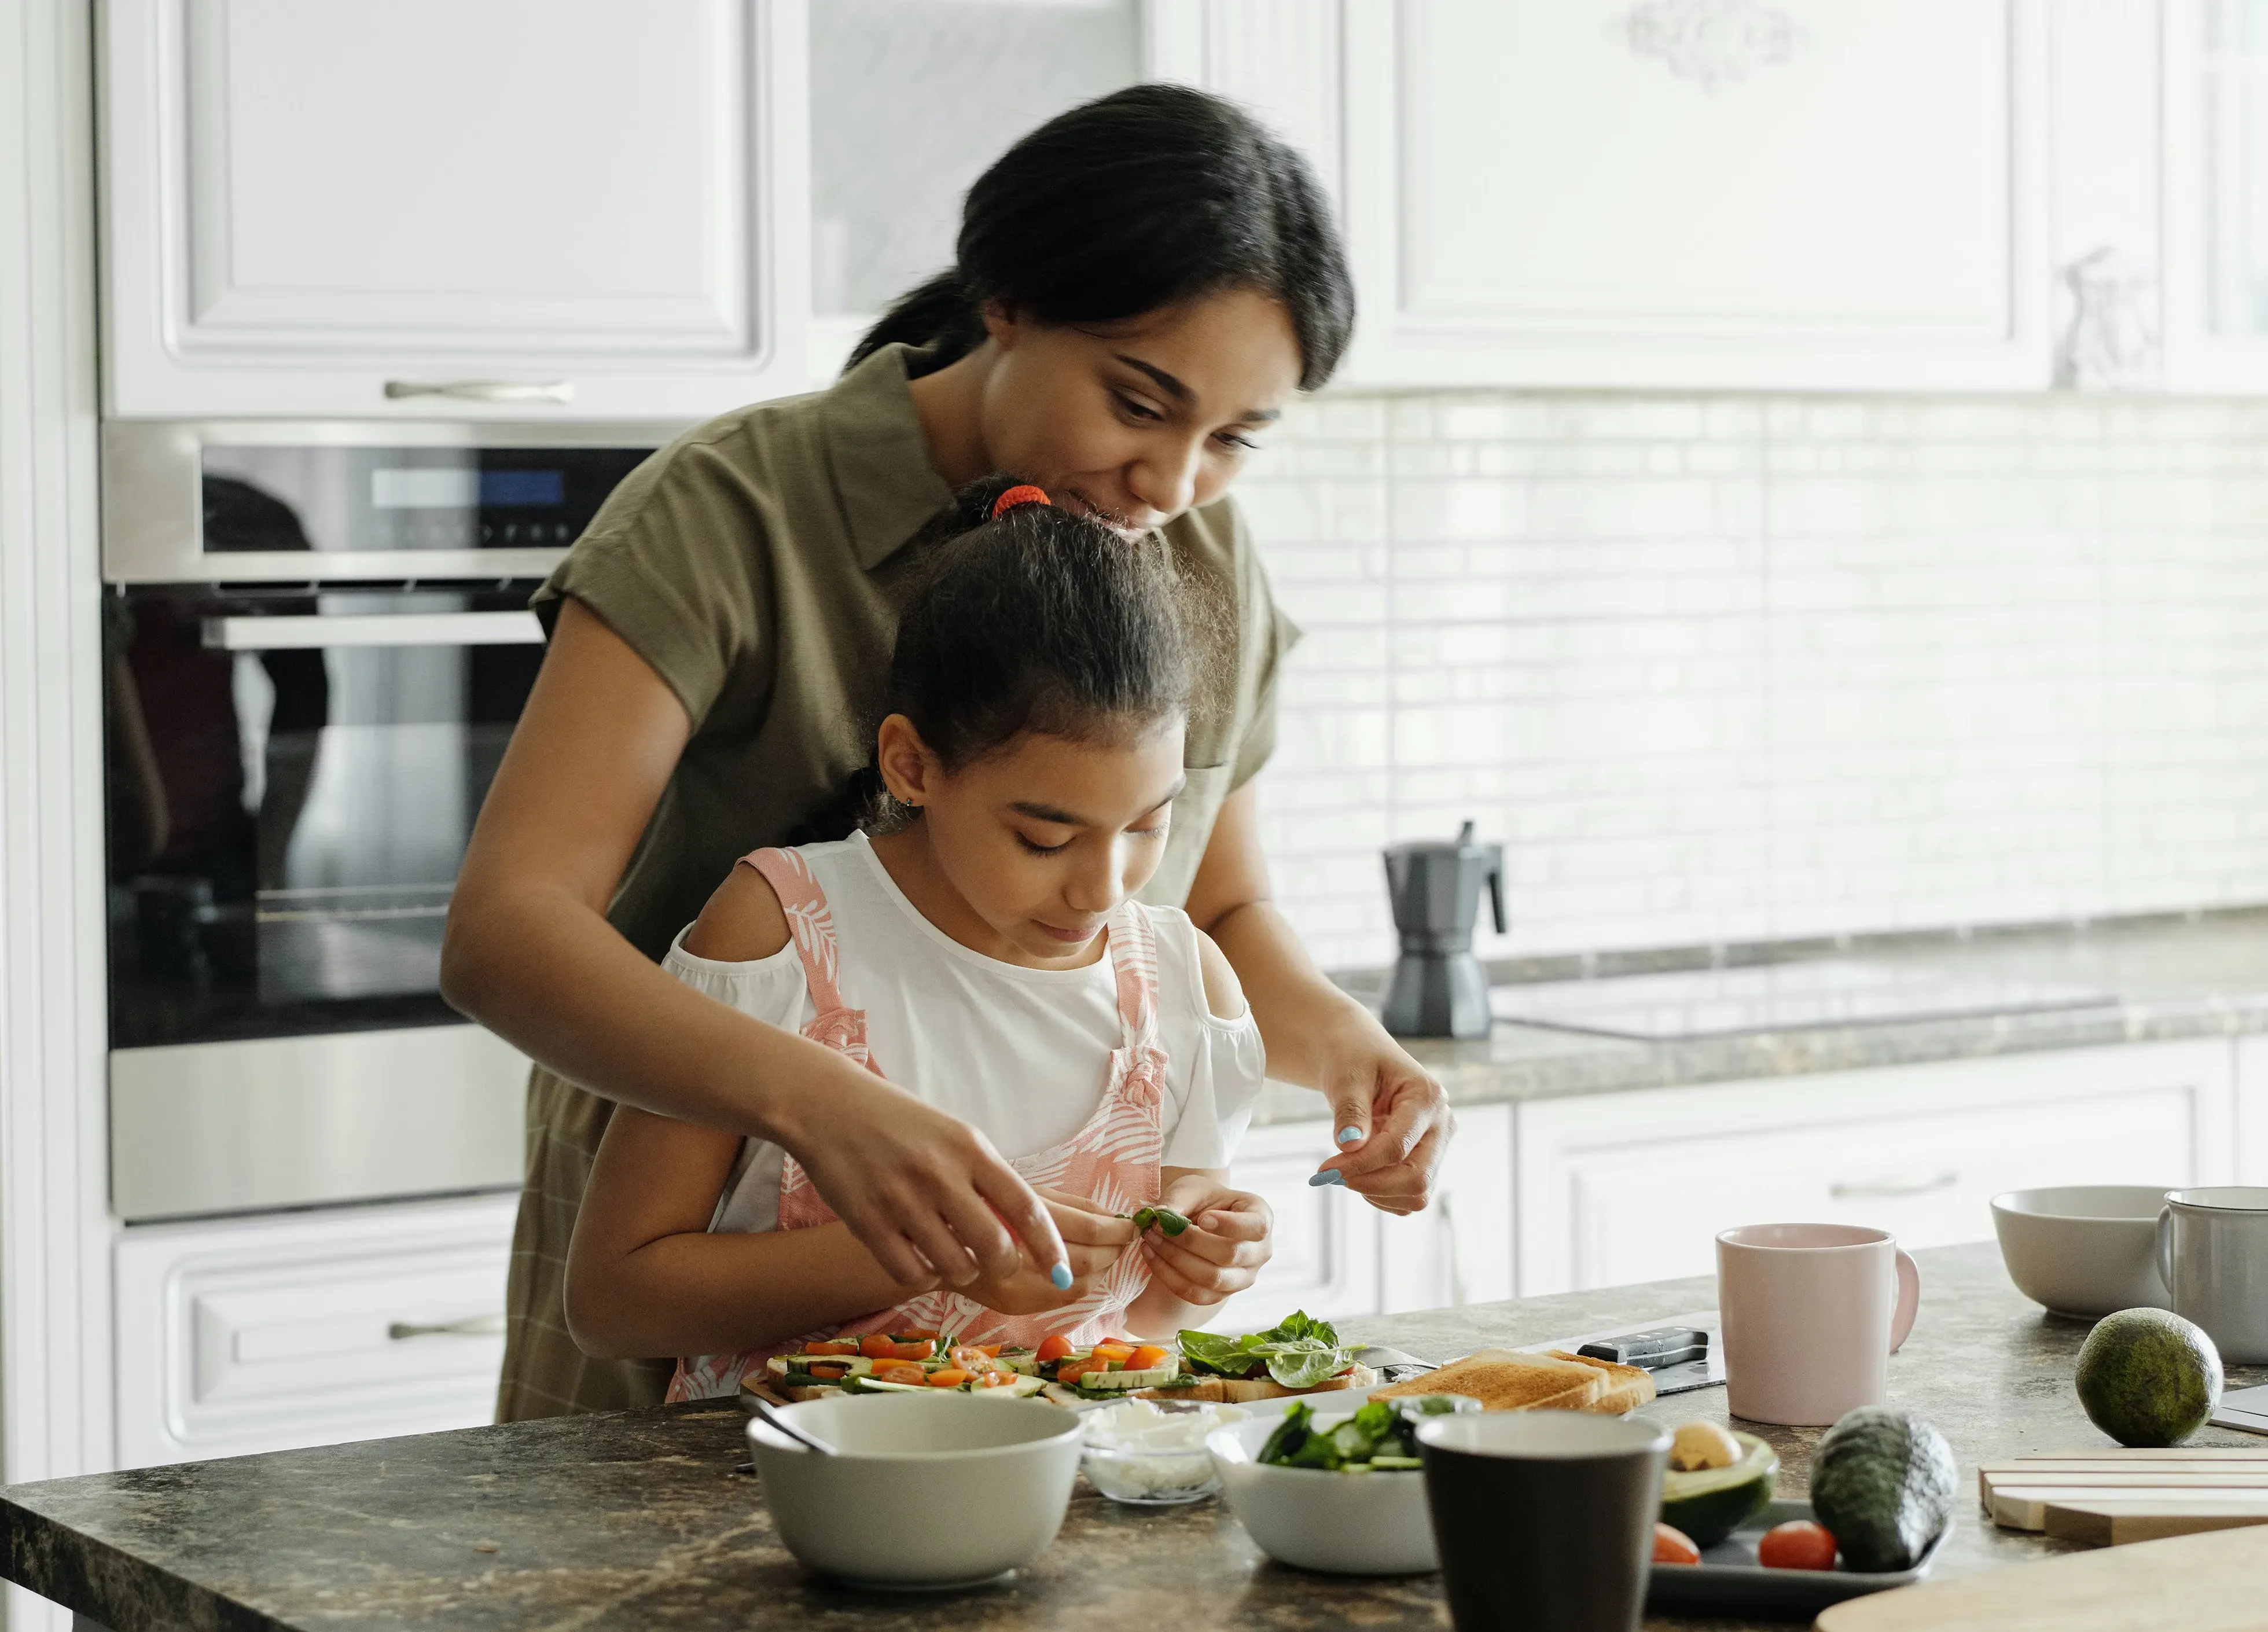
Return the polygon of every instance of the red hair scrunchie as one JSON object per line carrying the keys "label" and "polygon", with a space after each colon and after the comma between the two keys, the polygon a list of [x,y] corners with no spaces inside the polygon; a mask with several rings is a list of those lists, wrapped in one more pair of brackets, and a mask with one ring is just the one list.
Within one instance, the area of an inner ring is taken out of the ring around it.
{"label": "red hair scrunchie", "polygon": [[1049,505],[1051,501],[1044,490],[1035,485],[1020,484],[1005,490],[997,498],[990,511],[990,518],[996,519],[1011,510],[1027,504]]}

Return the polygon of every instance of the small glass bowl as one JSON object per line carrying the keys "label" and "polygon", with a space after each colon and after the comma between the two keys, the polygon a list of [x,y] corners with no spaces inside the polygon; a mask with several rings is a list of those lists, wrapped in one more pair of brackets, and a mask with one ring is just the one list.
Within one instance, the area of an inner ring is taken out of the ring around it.
{"label": "small glass bowl", "polygon": [[1208,1452],[1204,1449],[1166,1451],[1123,1450],[1089,1446],[1083,1452],[1083,1468],[1090,1482],[1108,1498],[1129,1505],[1160,1506],[1194,1503],[1218,1493],[1221,1484]]}

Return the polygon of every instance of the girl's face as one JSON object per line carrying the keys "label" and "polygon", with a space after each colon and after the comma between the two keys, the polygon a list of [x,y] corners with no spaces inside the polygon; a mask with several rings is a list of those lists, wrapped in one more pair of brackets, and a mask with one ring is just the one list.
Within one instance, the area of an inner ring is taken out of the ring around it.
{"label": "girl's face", "polygon": [[1111,324],[1050,327],[996,311],[986,317],[994,355],[979,397],[979,430],[990,470],[1011,470],[1044,488],[1057,504],[1091,514],[1128,535],[1139,534],[1222,495],[1298,387],[1300,354],[1288,313],[1274,297],[1233,289]]}
{"label": "girl's face", "polygon": [[917,827],[880,842],[894,865],[902,856],[916,863],[917,878],[898,879],[917,907],[952,937],[988,956],[1029,967],[1071,967],[1091,961],[1108,915],[1150,878],[1164,856],[1172,801],[1183,788],[1183,722],[1178,716],[1151,725],[1133,739],[1083,742],[1030,732],[954,772],[946,772],[903,716],[891,716],[879,733],[878,762],[894,797],[922,812]]}

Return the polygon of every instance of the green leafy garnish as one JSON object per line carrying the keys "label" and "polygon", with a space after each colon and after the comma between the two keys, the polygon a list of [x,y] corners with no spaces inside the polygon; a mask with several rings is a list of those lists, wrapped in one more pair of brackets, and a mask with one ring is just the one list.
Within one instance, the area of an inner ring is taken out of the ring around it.
{"label": "green leafy garnish", "polygon": [[1271,1330],[1234,1338],[1186,1328],[1178,1334],[1183,1355],[1193,1371],[1242,1378],[1264,1367],[1273,1380],[1288,1388],[1312,1387],[1344,1370],[1351,1363],[1351,1351],[1341,1346],[1336,1333],[1329,1324],[1297,1312]]}
{"label": "green leafy garnish", "polygon": [[1167,1238],[1176,1237],[1189,1228],[1189,1220],[1174,1209],[1162,1206],[1145,1206],[1130,1216],[1131,1221],[1137,1225],[1138,1232],[1145,1231],[1154,1224]]}
{"label": "green leafy garnish", "polygon": [[1367,1402],[1326,1431],[1314,1427],[1313,1409],[1307,1400],[1296,1401],[1263,1446],[1257,1459],[1264,1464],[1352,1474],[1418,1470],[1422,1467],[1415,1436],[1418,1421],[1426,1416],[1480,1409],[1477,1401],[1454,1396],[1438,1395]]}

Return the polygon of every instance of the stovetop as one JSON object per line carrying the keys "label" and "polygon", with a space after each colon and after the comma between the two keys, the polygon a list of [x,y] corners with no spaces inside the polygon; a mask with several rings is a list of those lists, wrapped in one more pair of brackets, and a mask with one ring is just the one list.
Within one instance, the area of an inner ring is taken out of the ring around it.
{"label": "stovetop", "polygon": [[2118,1001],[2111,992],[2072,983],[1973,975],[1928,967],[1832,959],[1501,986],[1491,989],[1491,1012],[1500,1020],[1646,1040],[1667,1040],[1756,1033],[2110,1005]]}

